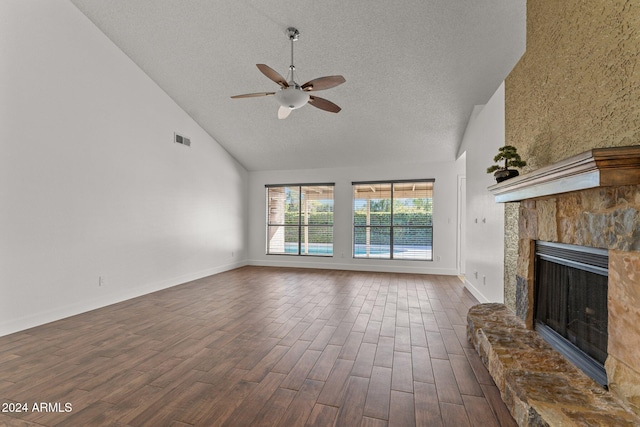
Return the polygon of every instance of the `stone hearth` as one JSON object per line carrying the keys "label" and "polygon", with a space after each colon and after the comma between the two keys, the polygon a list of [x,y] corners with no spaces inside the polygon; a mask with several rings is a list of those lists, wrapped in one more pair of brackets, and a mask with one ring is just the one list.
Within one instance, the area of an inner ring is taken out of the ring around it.
{"label": "stone hearth", "polygon": [[559,353],[550,347],[535,331],[528,329],[523,321],[503,304],[479,304],[469,309],[467,330],[468,336],[501,391],[502,397],[519,426],[612,426],[623,427],[640,425],[640,418],[625,408],[613,394],[606,391],[569,362]]}

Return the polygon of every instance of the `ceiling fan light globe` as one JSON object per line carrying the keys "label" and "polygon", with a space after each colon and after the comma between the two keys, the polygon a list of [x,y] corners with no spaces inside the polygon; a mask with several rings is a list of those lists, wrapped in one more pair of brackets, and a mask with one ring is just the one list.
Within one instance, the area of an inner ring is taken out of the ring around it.
{"label": "ceiling fan light globe", "polygon": [[308,102],[309,98],[309,94],[302,90],[292,87],[288,87],[276,92],[275,96],[280,105],[292,109],[297,109],[303,106]]}

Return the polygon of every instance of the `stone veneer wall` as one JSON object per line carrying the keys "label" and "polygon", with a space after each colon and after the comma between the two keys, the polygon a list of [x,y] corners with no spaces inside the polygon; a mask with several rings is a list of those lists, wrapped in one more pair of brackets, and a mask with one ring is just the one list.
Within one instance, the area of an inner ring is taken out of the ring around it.
{"label": "stone veneer wall", "polygon": [[[534,170],[593,148],[633,145],[640,145],[640,67],[636,66],[640,58],[640,8],[636,0],[528,0],[527,5],[527,47],[524,55],[505,81],[505,134],[507,144],[514,145],[528,164],[524,171]],[[518,218],[518,203],[508,204],[505,210],[505,253],[505,304],[515,311],[516,269],[517,256],[514,248],[517,242]]]}
{"label": "stone veneer wall", "polygon": [[505,206],[505,268],[504,275],[505,279],[504,288],[504,304],[514,312],[516,311],[516,279],[519,241],[518,225],[519,211],[520,203],[506,203]]}
{"label": "stone veneer wall", "polygon": [[534,273],[533,269],[535,240],[556,242],[609,249],[608,316],[608,355],[606,366],[609,388],[622,398],[633,411],[640,415],[640,185],[614,187],[604,187],[526,200],[520,203],[518,256],[516,283],[516,313],[531,328],[533,324],[533,290]]}
{"label": "stone veneer wall", "polygon": [[527,4],[527,41],[526,52],[505,81],[506,139],[509,144],[516,146],[530,169],[537,169],[593,148],[635,145],[640,144],[640,71],[637,66],[640,59],[640,8],[636,0],[529,0]]}

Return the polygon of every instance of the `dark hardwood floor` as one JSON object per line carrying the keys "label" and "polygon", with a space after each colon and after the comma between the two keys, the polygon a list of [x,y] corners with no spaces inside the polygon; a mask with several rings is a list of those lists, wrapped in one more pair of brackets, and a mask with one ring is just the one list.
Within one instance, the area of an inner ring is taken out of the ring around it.
{"label": "dark hardwood floor", "polygon": [[490,376],[466,339],[466,311],[477,302],[464,288],[458,277],[425,275],[251,267],[244,267],[0,338],[0,426],[377,426],[515,426]]}

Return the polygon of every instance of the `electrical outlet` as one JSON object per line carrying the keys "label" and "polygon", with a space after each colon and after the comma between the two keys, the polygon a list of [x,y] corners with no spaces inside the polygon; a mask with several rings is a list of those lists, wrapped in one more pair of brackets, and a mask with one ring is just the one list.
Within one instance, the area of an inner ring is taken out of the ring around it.
{"label": "electrical outlet", "polygon": [[99,276],[98,286],[102,287],[107,285],[107,280],[106,276]]}
{"label": "electrical outlet", "polygon": [[441,257],[440,256],[436,256],[436,261],[439,262],[441,261]]}

